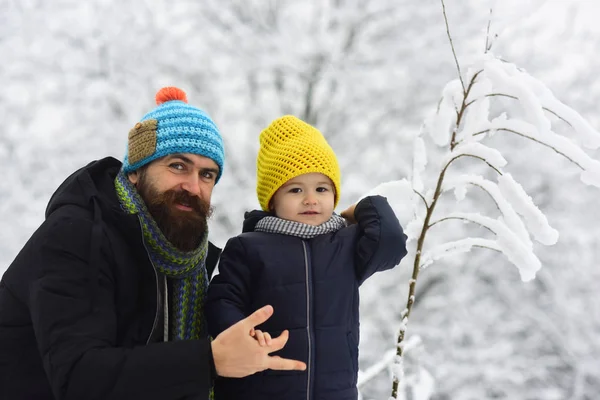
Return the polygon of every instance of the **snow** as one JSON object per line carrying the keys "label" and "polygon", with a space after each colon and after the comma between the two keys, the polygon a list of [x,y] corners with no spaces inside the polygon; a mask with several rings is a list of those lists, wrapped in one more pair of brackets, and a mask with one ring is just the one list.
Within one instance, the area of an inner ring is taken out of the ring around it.
{"label": "snow", "polygon": [[513,231],[509,228],[505,222],[499,219],[495,219],[476,213],[468,213],[454,212],[444,217],[447,219],[457,219],[475,223],[488,229],[496,235],[497,247],[504,253],[514,266],[518,268],[521,279],[525,282],[529,281],[535,277],[535,273],[541,268],[541,264],[539,260],[532,250],[530,243],[526,243]]}
{"label": "snow", "polygon": [[444,159],[443,164],[446,165],[451,161],[461,156],[470,156],[479,158],[486,161],[488,163],[493,167],[499,170],[506,166],[507,162],[500,152],[497,150],[477,142],[467,142],[456,147],[454,151],[447,154]]}
{"label": "snow", "polygon": [[414,142],[413,163],[413,168],[412,183],[414,190],[418,192],[422,192],[424,185],[421,176],[427,165],[427,155],[424,141],[421,137],[417,137]]}
{"label": "snow", "polygon": [[417,199],[409,181],[403,178],[402,180],[386,182],[382,183],[371,189],[360,197],[360,199],[373,195],[378,195],[386,197],[391,206],[402,225],[406,225],[413,217],[414,213],[415,203]]}
{"label": "snow", "polygon": [[511,204],[505,198],[496,184],[479,176],[471,175],[461,175],[461,176],[452,180],[448,180],[444,187],[444,190],[448,190],[453,188],[456,185],[463,187],[467,184],[478,186],[489,194],[502,214],[503,219],[506,224],[528,248],[532,247],[529,235],[522,221],[517,214]]}
{"label": "snow", "polygon": [[491,129],[515,132],[519,135],[543,144],[563,155],[576,164],[582,169],[580,178],[583,183],[595,186],[600,188],[600,161],[593,159],[577,145],[566,137],[548,131],[543,134],[533,125],[524,121],[516,120],[500,120],[502,121],[493,120],[491,124]]}
{"label": "snow", "polygon": [[519,183],[514,180],[511,174],[506,173],[498,177],[498,186],[502,194],[520,215],[524,217],[528,230],[533,233],[536,239],[545,245],[555,245],[559,236],[558,232],[550,226],[546,217],[533,202],[533,199],[527,194]]}
{"label": "snow", "polygon": [[443,258],[448,257],[462,253],[468,253],[474,247],[478,247],[490,249],[498,251],[503,251],[496,242],[492,240],[480,238],[465,238],[452,242],[447,242],[437,246],[429,250],[424,254],[420,267],[423,270],[433,263],[442,259]]}
{"label": "snow", "polygon": [[456,110],[460,107],[462,95],[462,87],[459,80],[452,80],[445,87],[439,104],[437,110],[425,121],[425,130],[430,136],[435,143],[439,146],[443,146],[449,143],[452,125],[456,122]]}

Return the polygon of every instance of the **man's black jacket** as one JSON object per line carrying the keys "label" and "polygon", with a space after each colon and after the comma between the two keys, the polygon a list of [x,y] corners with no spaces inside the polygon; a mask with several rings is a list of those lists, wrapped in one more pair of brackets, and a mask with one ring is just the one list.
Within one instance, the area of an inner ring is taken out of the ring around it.
{"label": "man's black jacket", "polygon": [[[138,217],[122,212],[114,187],[114,179],[122,164],[114,158],[106,158],[92,163],[73,174],[61,185],[49,202],[44,222],[31,238],[5,273],[0,282],[0,399],[49,399],[65,400],[100,399],[206,399],[212,380],[212,356],[209,340],[170,342],[155,342],[155,332],[163,332],[161,313],[162,303],[157,287],[160,279],[151,265],[143,241]],[[209,275],[215,265],[220,250],[210,244],[207,266]]]}

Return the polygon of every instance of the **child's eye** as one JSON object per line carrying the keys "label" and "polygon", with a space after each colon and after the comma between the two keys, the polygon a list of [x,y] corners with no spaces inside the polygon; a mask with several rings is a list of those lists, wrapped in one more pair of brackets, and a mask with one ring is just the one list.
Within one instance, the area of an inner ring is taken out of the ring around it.
{"label": "child's eye", "polygon": [[288,191],[291,193],[300,193],[301,191],[301,189],[299,188],[292,188]]}
{"label": "child's eye", "polygon": [[324,187],[319,187],[315,190],[317,190],[317,192],[327,192],[328,190],[328,188]]}

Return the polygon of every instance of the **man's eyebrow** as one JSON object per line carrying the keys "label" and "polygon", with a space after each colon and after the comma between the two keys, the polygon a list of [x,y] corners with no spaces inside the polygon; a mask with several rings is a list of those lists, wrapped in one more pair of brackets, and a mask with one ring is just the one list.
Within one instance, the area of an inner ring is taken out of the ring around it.
{"label": "man's eyebrow", "polygon": [[[183,154],[176,153],[169,156],[168,161],[170,161],[174,159],[179,159],[185,163],[190,165],[195,166],[194,162]],[[203,172],[212,172],[218,175],[219,171],[219,169],[218,168],[208,167],[203,167],[199,169]]]}
{"label": "man's eyebrow", "polygon": [[169,161],[170,161],[174,159],[179,159],[185,163],[188,164],[194,165],[193,161],[187,157],[182,154],[172,154],[166,159]]}

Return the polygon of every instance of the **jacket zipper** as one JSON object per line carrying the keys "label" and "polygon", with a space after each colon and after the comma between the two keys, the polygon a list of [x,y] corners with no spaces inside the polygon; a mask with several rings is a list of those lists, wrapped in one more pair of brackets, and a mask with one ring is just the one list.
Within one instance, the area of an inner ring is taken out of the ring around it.
{"label": "jacket zipper", "polygon": [[302,240],[305,260],[306,284],[306,293],[307,299],[306,303],[307,307],[307,325],[308,347],[308,355],[307,376],[308,374],[307,383],[307,400],[309,400],[313,397],[311,391],[311,386],[313,378],[313,370],[312,365],[313,353],[312,349],[313,335],[312,329],[311,296],[311,269],[306,241]]}
{"label": "jacket zipper", "polygon": [[[151,331],[147,339],[146,344],[149,344],[154,333],[157,327],[158,323],[160,307],[160,286],[159,277],[153,262],[151,258],[150,259],[150,254],[146,244],[142,232],[142,242],[143,244],[154,273],[155,274],[156,288],[156,308],[155,315]],[[141,222],[140,220],[140,229],[142,229]]]}

